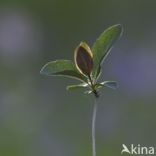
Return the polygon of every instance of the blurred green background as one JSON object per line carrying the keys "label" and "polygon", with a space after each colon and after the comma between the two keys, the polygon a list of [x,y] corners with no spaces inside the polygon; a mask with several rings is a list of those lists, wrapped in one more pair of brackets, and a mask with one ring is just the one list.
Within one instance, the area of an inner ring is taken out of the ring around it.
{"label": "blurred green background", "polygon": [[124,142],[128,147],[132,143],[136,145],[139,144],[143,146],[156,146],[155,134],[156,128],[155,118],[156,110],[156,74],[155,70],[156,64],[156,30],[156,1],[138,0],[81,0],[77,1],[73,0],[4,0],[0,2],[0,156],[91,156],[91,119],[93,102],[91,97],[82,94],[81,91],[69,92],[65,89],[66,85],[77,83],[77,81],[67,78],[53,77],[47,77],[39,74],[41,67],[49,61],[62,58],[69,59],[73,59],[73,53],[75,48],[82,40],[87,42],[91,46],[97,37],[108,27],[114,24],[121,23],[124,28],[124,32],[123,36],[117,43],[104,63],[103,69],[102,80],[116,80],[119,84],[118,90],[114,91],[106,88],[102,90],[102,95],[99,104],[96,128],[97,136],[97,155],[119,156]]}

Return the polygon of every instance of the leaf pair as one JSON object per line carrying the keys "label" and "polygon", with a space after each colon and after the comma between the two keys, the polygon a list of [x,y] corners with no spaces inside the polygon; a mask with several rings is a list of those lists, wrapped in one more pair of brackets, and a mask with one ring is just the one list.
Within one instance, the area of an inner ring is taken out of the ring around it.
{"label": "leaf pair", "polygon": [[48,63],[42,68],[40,73],[43,74],[50,76],[65,76],[74,78],[78,79],[84,83],[77,85],[75,85],[67,87],[67,89],[84,88],[89,87],[91,91],[89,92],[93,92],[96,96],[98,90],[103,86],[106,86],[114,89],[116,87],[116,83],[113,81],[105,81],[101,83],[97,83],[97,81],[100,75],[101,71],[101,65],[109,53],[113,45],[118,39],[121,36],[122,32],[122,26],[119,24],[111,27],[105,30],[95,42],[91,49],[85,42],[81,42],[79,46],[76,48],[74,56],[74,62],[73,62],[69,60],[59,60],[53,61]]}

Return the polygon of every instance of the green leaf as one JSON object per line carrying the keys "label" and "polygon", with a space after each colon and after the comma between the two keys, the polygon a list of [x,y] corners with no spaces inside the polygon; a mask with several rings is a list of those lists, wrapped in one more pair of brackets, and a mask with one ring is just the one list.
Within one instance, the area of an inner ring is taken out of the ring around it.
{"label": "green leaf", "polygon": [[83,84],[73,85],[67,86],[66,90],[67,89],[68,90],[72,90],[83,89],[88,87],[88,84],[86,83],[81,83]]}
{"label": "green leaf", "polygon": [[79,46],[76,48],[74,56],[75,64],[80,73],[84,74],[86,76],[90,76],[91,73],[93,68],[93,56],[90,48],[85,42],[81,42]]}
{"label": "green leaf", "polygon": [[101,65],[103,61],[107,56],[109,54],[110,50],[115,42],[122,34],[123,30],[121,25],[119,24],[112,26],[105,30],[96,41],[93,45],[92,49],[93,57],[94,66],[93,73],[93,77],[95,80],[99,77],[101,70]]}
{"label": "green leaf", "polygon": [[86,77],[78,72],[73,62],[69,60],[55,60],[57,61],[52,61],[43,66],[43,67],[40,72],[42,74],[49,76],[65,76],[70,77],[81,80],[82,81],[87,82],[87,81]]}
{"label": "green leaf", "polygon": [[106,87],[116,90],[114,89],[117,89],[117,82],[115,81],[103,81],[105,82],[97,83],[95,86],[95,88],[98,89],[105,86]]}
{"label": "green leaf", "polygon": [[94,92],[92,90],[88,90],[83,93],[85,94],[90,94]]}

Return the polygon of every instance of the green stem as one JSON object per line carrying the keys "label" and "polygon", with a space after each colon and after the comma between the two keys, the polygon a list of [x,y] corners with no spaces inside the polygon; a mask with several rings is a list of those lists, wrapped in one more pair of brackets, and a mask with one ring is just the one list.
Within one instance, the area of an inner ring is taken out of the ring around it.
{"label": "green stem", "polygon": [[91,87],[94,91],[94,85],[92,79],[90,75],[88,75],[89,80],[91,84]]}
{"label": "green stem", "polygon": [[97,109],[97,98],[95,97],[94,105],[93,109],[92,120],[92,152],[93,156],[96,156],[96,136],[95,129],[96,125],[95,127],[96,123],[96,119]]}
{"label": "green stem", "polygon": [[88,75],[89,80],[90,82],[90,86],[95,96],[96,99],[97,97],[98,99],[99,95],[96,89],[95,88],[94,84],[90,75]]}

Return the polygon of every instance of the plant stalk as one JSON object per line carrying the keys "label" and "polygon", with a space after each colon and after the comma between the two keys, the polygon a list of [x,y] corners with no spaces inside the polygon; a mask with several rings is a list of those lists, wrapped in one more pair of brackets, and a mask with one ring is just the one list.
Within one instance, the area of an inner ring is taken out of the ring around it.
{"label": "plant stalk", "polygon": [[96,156],[96,133],[95,129],[96,125],[96,121],[97,107],[97,98],[95,97],[93,109],[92,120],[92,152],[93,156]]}
{"label": "plant stalk", "polygon": [[90,75],[88,75],[89,80],[91,84],[90,85],[91,88],[95,96],[95,98],[98,98],[99,96],[99,94],[95,88],[94,84]]}
{"label": "plant stalk", "polygon": [[96,156],[96,130],[95,132],[96,126],[96,121],[97,107],[97,100],[99,97],[99,95],[96,89],[95,88],[94,84],[90,75],[88,75],[89,81],[90,81],[90,85],[94,94],[94,104],[93,108],[92,121],[92,152],[93,156]]}

